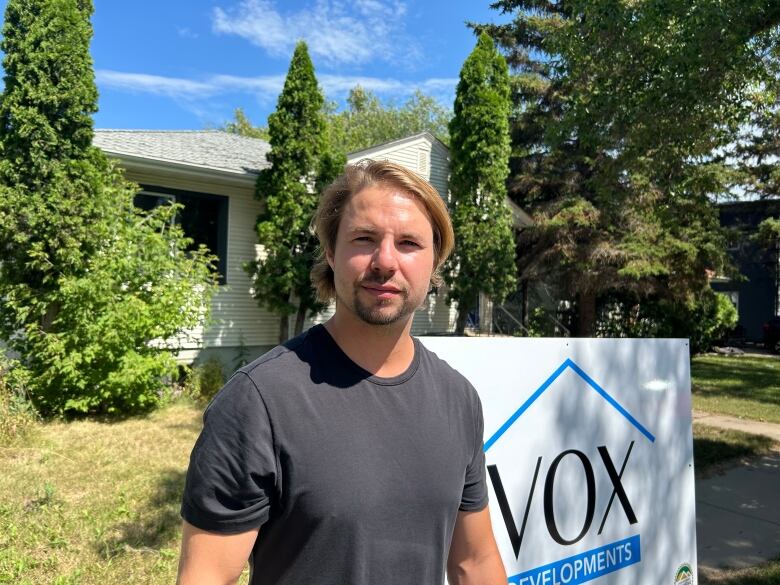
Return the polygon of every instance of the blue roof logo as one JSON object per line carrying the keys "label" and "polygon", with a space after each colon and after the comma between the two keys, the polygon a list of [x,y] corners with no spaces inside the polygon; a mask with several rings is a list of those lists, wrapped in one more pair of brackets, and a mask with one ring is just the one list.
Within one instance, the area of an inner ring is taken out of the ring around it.
{"label": "blue roof logo", "polygon": [[646,437],[649,441],[654,442],[656,438],[645,427],[611,396],[580,367],[572,359],[567,358],[541,385],[484,444],[484,451],[487,452],[536,400],[569,368],[573,371]]}

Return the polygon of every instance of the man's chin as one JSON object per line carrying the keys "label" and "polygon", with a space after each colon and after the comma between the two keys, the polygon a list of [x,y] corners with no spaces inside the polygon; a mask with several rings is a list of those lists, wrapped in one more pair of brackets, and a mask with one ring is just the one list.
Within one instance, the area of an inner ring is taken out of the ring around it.
{"label": "man's chin", "polygon": [[405,310],[405,305],[400,307],[396,306],[392,306],[388,303],[369,308],[359,303],[355,306],[357,316],[366,323],[371,325],[384,326],[393,324],[398,322],[412,314]]}
{"label": "man's chin", "polygon": [[399,312],[389,313],[384,313],[375,310],[368,312],[358,312],[358,316],[367,324],[378,326],[388,326],[401,321],[405,315]]}

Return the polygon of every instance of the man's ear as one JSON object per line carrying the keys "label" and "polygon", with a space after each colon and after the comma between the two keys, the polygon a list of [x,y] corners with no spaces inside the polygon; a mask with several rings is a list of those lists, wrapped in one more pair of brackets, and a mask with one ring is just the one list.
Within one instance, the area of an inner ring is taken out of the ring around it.
{"label": "man's ear", "polygon": [[332,271],[334,267],[333,253],[330,250],[326,248],[325,253],[325,257],[331,269]]}

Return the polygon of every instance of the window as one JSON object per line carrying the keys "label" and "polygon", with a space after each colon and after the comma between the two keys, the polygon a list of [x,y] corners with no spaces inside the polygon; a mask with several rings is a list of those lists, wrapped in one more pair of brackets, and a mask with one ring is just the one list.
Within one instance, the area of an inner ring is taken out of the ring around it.
{"label": "window", "polygon": [[150,210],[162,204],[175,202],[183,205],[175,220],[181,227],[186,236],[192,239],[191,249],[196,249],[202,243],[218,258],[217,263],[220,284],[226,284],[228,197],[154,186],[142,185],[142,192],[136,195],[134,201],[135,206],[141,209]]}

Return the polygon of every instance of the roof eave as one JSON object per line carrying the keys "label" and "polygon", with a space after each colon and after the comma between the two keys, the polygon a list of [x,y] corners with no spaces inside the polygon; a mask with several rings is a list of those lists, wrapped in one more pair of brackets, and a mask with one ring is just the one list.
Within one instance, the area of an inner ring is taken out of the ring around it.
{"label": "roof eave", "polygon": [[347,158],[353,160],[359,157],[365,157],[376,152],[378,152],[394,146],[398,146],[407,143],[412,142],[421,138],[426,138],[432,143],[438,143],[444,148],[449,150],[446,145],[437,138],[429,131],[425,131],[416,134],[374,145],[364,149],[347,153]]}
{"label": "roof eave", "polygon": [[126,170],[133,172],[160,172],[195,179],[203,179],[218,180],[222,183],[247,187],[255,186],[258,174],[250,171],[239,172],[223,169],[219,169],[171,161],[150,158],[131,155],[103,150],[108,157],[118,159]]}

